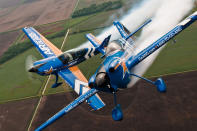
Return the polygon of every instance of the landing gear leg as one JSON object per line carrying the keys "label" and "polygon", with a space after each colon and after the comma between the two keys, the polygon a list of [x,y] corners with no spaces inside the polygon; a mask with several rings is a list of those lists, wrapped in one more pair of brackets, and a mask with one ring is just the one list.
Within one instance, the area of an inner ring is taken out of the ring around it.
{"label": "landing gear leg", "polygon": [[59,74],[55,73],[56,79],[55,83],[52,85],[52,88],[55,88],[61,85],[62,83],[63,82],[58,83],[58,75]]}
{"label": "landing gear leg", "polygon": [[114,97],[114,101],[115,107],[112,111],[112,116],[113,120],[118,121],[122,120],[123,118],[123,114],[120,104],[117,104],[117,101],[116,92],[113,92]]}
{"label": "landing gear leg", "polygon": [[159,78],[154,82],[150,80],[145,78],[132,73],[129,74],[132,76],[134,76],[144,80],[156,86],[158,91],[161,93],[167,92],[166,91],[166,86],[162,78]]}

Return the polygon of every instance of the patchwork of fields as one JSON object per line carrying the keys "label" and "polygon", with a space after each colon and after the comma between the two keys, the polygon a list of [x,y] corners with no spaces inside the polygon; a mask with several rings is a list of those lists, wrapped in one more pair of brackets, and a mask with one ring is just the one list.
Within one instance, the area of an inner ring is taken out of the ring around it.
{"label": "patchwork of fields", "polygon": [[[78,0],[73,0],[69,1],[65,0],[44,0],[40,1],[36,0],[14,0],[10,2],[12,0],[0,0],[0,33],[0,46],[0,60],[3,55],[2,55],[8,48],[14,44],[20,44],[23,42],[29,44],[29,40],[24,35],[21,30],[13,30],[29,25],[36,25],[38,26],[33,26],[59,48],[63,41],[66,32],[69,28],[70,30],[65,46],[63,47],[63,51],[76,47],[88,40],[84,37],[86,33],[92,33],[96,35],[103,30],[103,28],[107,27],[113,23],[107,19],[113,14],[118,13],[118,10],[109,11],[76,18],[73,19],[69,18]],[[29,110],[23,120],[28,122],[33,112],[34,106],[37,102],[40,96],[48,77],[42,77],[35,74],[28,73],[25,69],[26,60],[27,56],[32,55],[41,60],[41,55],[37,52],[35,48],[30,48],[16,55],[11,59],[0,65],[0,104],[0,108],[5,115],[7,108],[15,115],[11,107],[15,106],[19,112],[23,112],[25,110]],[[161,76],[167,74],[171,74],[184,71],[187,72],[193,70],[197,70],[197,23],[195,23],[178,36],[176,38],[177,43],[173,44],[169,42],[159,55],[145,75],[146,77]],[[60,94],[63,92],[67,94],[71,91],[70,87],[65,83],[61,86],[55,89],[50,88],[54,81],[54,77],[52,77],[46,89],[44,103],[41,112],[49,105],[51,114],[37,115],[37,121],[33,122],[33,126],[36,126],[58,110],[53,104],[57,104],[60,109],[70,101],[65,100],[60,102],[65,96]],[[164,125],[174,122],[179,128],[180,130],[182,126],[177,122],[185,123],[183,119],[190,119],[193,112],[188,109],[189,117],[182,112],[187,109],[181,110],[180,108],[178,118],[165,117],[166,114],[174,116],[174,110],[178,107],[174,106],[169,113],[167,110],[169,103],[165,103],[166,105],[164,113],[161,117],[166,119],[162,121]],[[100,56],[97,56],[78,65],[87,78],[91,76],[101,62]],[[108,0],[103,0],[98,2],[98,0],[79,0],[76,9],[80,9],[88,6],[93,3],[101,3]],[[9,115],[3,117],[0,113],[0,130],[5,130],[9,128],[1,125],[8,122],[4,118],[16,121],[16,117],[13,118]],[[195,80],[194,74],[189,75],[186,73],[185,77],[180,77],[185,79],[186,82],[192,82],[186,77],[190,77]],[[161,103],[157,101],[153,102],[153,104],[160,104],[164,103],[166,99],[170,101],[166,96],[159,97],[164,101]],[[144,96],[149,97],[146,89],[141,91],[139,96]],[[169,85],[177,85],[170,80],[171,78],[175,80],[173,76],[165,79],[169,81]],[[140,114],[128,116],[127,118],[138,118]],[[130,108],[137,111],[140,105],[139,105],[134,102],[137,106]],[[148,129],[161,129],[152,125],[152,127],[147,126]],[[25,127],[21,127],[21,130],[26,130],[29,123],[26,123]],[[78,115],[70,115],[67,119],[72,119]],[[179,97],[182,101],[185,98],[184,93]],[[72,92],[70,96],[66,96],[70,100],[73,99]],[[31,98],[30,103],[29,100],[15,101],[16,100],[26,99],[27,98]],[[183,87],[183,90],[179,90],[180,93],[185,92],[186,87]],[[93,121],[94,119],[92,113],[88,113]],[[140,82],[140,87],[148,86]],[[195,98],[191,92],[187,92],[187,96],[191,95]],[[103,120],[102,112],[98,120]],[[144,124],[148,124],[149,119],[144,120]],[[174,93],[169,96],[172,97],[179,94]],[[111,120],[110,116],[106,116],[107,120],[105,121]],[[154,120],[158,120],[161,118],[157,116]],[[81,125],[75,125],[74,130]],[[195,90],[193,83],[191,90]],[[179,98],[176,99],[172,102],[177,102]],[[79,111],[84,111],[83,109],[84,105]],[[109,113],[108,109],[103,111],[108,113]],[[48,94],[55,94],[54,97]],[[97,127],[97,123],[92,123]],[[103,95],[104,99],[109,100]],[[57,96],[57,100],[53,99]],[[19,105],[15,104],[19,101]],[[188,126],[184,126],[186,130]],[[194,105],[197,103],[194,100]],[[23,104],[26,105],[23,109]],[[13,130],[13,127],[8,129]],[[124,0],[123,1],[128,2],[128,0]],[[14,101],[13,103],[7,101]],[[75,114],[79,113],[77,110]],[[169,127],[165,129],[172,129]],[[156,108],[151,106],[150,108]],[[130,112],[127,109],[126,112]],[[182,118],[181,115],[185,115]],[[185,124],[189,126],[189,123]],[[185,86],[190,86],[190,84]]]}
{"label": "patchwork of fields", "polygon": [[49,23],[54,22],[61,20],[68,19],[71,14],[75,5],[77,0],[11,0],[1,0],[0,3],[0,32],[4,32],[10,30],[18,29],[27,26],[32,26]]}
{"label": "patchwork of fields", "polygon": [[[99,93],[106,105],[104,108],[98,111],[91,111],[90,107],[85,103],[84,103],[68,114],[57,121],[47,128],[45,129],[46,131],[55,130],[61,131],[68,130],[76,131],[81,130],[94,130],[98,131],[102,130],[107,131],[111,130],[120,131],[124,130],[127,131],[135,130],[139,131],[154,130],[165,131],[169,130],[178,131],[195,131],[197,127],[196,122],[196,118],[197,114],[196,110],[197,106],[197,96],[196,94],[197,90],[196,85],[197,87],[196,79],[197,71],[192,72],[183,73],[172,75],[165,76],[163,77],[168,87],[166,94],[158,93],[154,87],[148,83],[141,80],[134,87],[127,90],[123,90],[118,93],[118,103],[120,103],[124,113],[124,117],[123,121],[117,123],[112,120],[111,115],[111,110],[113,107],[113,96],[106,93]],[[4,104],[0,104],[0,130],[13,131],[13,130],[22,131],[26,131],[31,118],[32,111],[35,107],[34,106],[38,100],[37,98],[31,98],[23,100],[10,102]],[[44,96],[41,103],[32,125],[31,131],[35,130],[40,124],[47,120],[53,115],[77,97],[76,93],[72,92],[65,93],[60,93],[47,96]]]}
{"label": "patchwork of fields", "polygon": [[[25,67],[25,63],[27,56],[32,55],[36,56],[39,60],[41,57],[34,47],[25,51],[5,63],[0,66],[0,72],[1,76],[5,76],[0,79],[0,83],[2,86],[0,92],[5,92],[0,97],[0,102],[4,102],[10,100],[27,97],[39,96],[42,89],[47,79],[46,77],[42,77],[35,74],[30,74],[26,72]],[[165,74],[169,74],[184,71],[188,71],[197,69],[197,64],[195,59],[197,59],[197,55],[195,50],[197,50],[196,39],[195,35],[197,32],[197,24],[194,24],[178,36],[176,37],[177,43],[172,45],[171,41],[160,54],[154,63],[144,76],[151,77]],[[107,11],[109,12],[104,12],[93,15],[81,17],[73,19],[69,19],[65,21],[61,21],[44,25],[34,27],[47,37],[59,48],[60,48],[62,42],[65,34],[68,28],[71,30],[68,37],[65,45],[63,51],[79,46],[82,43],[86,41],[85,34],[91,32],[95,34],[99,33],[103,28],[109,26],[108,17],[116,11]],[[89,78],[93,72],[94,72],[99,64],[102,60],[98,56],[78,65],[87,78]],[[70,90],[70,89],[67,85],[65,91],[64,85],[56,89],[51,89],[50,87],[55,79],[52,79],[47,87],[46,95],[51,93],[62,92]],[[19,39],[19,44],[26,39],[26,37]],[[10,83],[6,81],[14,80]],[[16,77],[20,75],[20,78]],[[90,65],[91,69],[88,68]]]}

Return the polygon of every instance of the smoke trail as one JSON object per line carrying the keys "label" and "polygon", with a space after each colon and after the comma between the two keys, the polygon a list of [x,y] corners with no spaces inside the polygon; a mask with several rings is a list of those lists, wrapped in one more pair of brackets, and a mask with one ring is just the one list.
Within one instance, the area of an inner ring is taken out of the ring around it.
{"label": "smoke trail", "polygon": [[[135,51],[136,54],[151,44],[165,33],[167,32],[181,20],[191,10],[194,4],[193,0],[144,0],[139,3],[135,4],[120,20],[130,31],[132,31],[138,27],[140,25],[146,20],[150,17],[154,21],[145,28],[143,30],[138,40],[135,45],[137,47]],[[139,75],[143,75],[144,73],[153,62],[157,55],[158,55],[159,51],[157,51],[152,55],[147,58],[142,62],[135,67],[132,71],[137,74]],[[107,36],[112,33],[111,41],[120,37],[120,35],[117,30],[114,26],[112,26],[108,28],[103,30],[100,35],[97,35],[98,39],[102,40]],[[132,79],[132,81],[129,86],[133,85],[137,80],[138,79]],[[88,42],[85,43],[88,44]]]}
{"label": "smoke trail", "polygon": [[[148,18],[152,17],[155,11],[156,10],[157,10],[161,2],[157,0],[151,0],[148,2],[147,0],[143,0],[143,1],[134,5],[128,12],[128,13],[123,16],[122,17],[120,21],[124,24],[125,24],[128,29],[132,31],[133,30],[135,29],[141,24]],[[111,40],[112,40],[116,39],[120,37],[120,35],[116,28],[113,25],[108,28],[104,29],[100,34],[101,35],[96,36],[98,39],[103,40],[107,36],[111,34]],[[87,43],[81,44],[84,45],[89,44],[89,42],[85,42]],[[111,20],[111,24],[113,21],[114,20]],[[114,18],[113,16],[112,18]],[[153,5],[155,6],[152,6]]]}
{"label": "smoke trail", "polygon": [[[152,19],[153,21],[150,25],[143,29],[140,38],[136,43],[136,45],[139,45],[136,50],[136,54],[137,53],[142,50],[149,45],[155,41],[170,30],[184,18],[184,16],[186,16],[193,7],[194,3],[194,1],[192,0],[162,0],[159,2],[161,2],[158,9],[157,10],[154,14]],[[160,49],[147,58],[139,64],[134,68],[134,73],[138,74],[139,75],[143,75],[153,62],[161,50],[162,49]],[[130,85],[130,86],[134,84],[137,80],[135,77]]]}

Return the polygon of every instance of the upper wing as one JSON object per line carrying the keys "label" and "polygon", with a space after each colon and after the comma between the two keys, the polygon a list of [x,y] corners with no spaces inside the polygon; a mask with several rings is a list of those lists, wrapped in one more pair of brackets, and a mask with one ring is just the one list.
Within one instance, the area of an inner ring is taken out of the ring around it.
{"label": "upper wing", "polygon": [[[60,50],[49,41],[32,27],[28,27],[30,28],[23,28],[23,30],[25,33],[35,46],[45,59],[46,58],[53,56],[57,56],[63,53],[62,52],[61,50]],[[87,80],[81,72],[77,66],[75,66],[62,70],[58,73],[66,82],[68,84],[80,95],[83,94],[90,89],[87,85],[88,81]],[[97,94],[88,99],[88,101],[87,101],[93,109],[97,110],[101,108],[105,105]]]}
{"label": "upper wing", "polygon": [[[68,69],[61,70],[58,74],[74,89],[77,94],[81,95],[85,93],[91,89],[88,86],[88,82],[87,80],[78,68],[77,66],[73,66]],[[88,99],[87,98],[87,103],[90,104],[91,107],[95,110],[97,110],[105,106],[104,102],[101,99],[96,93],[95,95],[94,95]]]}
{"label": "upper wing", "polygon": [[53,56],[57,56],[61,54],[62,54],[61,50],[60,50],[49,41],[43,36],[32,27],[26,27],[24,28],[23,29],[24,33],[25,33],[34,45],[42,55],[45,59],[46,58]]}

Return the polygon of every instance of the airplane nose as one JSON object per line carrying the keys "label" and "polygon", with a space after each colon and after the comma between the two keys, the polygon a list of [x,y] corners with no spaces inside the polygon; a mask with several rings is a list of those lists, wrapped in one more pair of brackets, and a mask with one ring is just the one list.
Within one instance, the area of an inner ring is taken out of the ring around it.
{"label": "airplane nose", "polygon": [[30,72],[35,72],[39,71],[35,68],[33,67],[28,70]]}
{"label": "airplane nose", "polygon": [[99,72],[96,77],[96,82],[95,80],[97,87],[103,87],[101,88],[107,87],[105,86],[109,84],[109,79],[106,73],[104,72]]}

